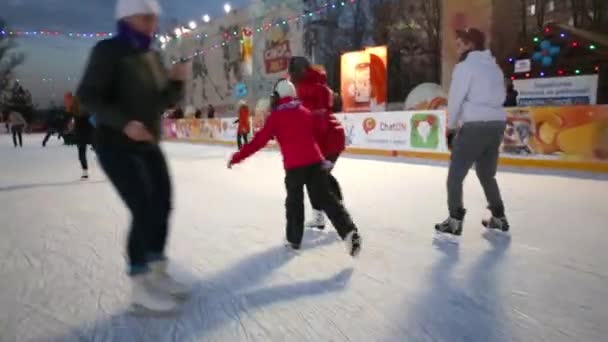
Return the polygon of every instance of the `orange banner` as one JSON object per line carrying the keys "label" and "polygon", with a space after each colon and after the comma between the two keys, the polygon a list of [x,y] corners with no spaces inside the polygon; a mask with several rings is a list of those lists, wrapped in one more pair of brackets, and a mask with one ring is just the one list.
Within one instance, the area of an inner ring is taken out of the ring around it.
{"label": "orange banner", "polygon": [[387,50],[386,46],[382,46],[364,49],[363,51],[352,52],[343,54],[341,58],[341,93],[344,112],[374,112],[386,110],[387,96]]}

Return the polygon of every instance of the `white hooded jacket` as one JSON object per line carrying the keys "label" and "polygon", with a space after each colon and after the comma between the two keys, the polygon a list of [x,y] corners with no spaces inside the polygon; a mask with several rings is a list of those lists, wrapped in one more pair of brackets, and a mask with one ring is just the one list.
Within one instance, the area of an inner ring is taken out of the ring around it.
{"label": "white hooded jacket", "polygon": [[453,72],[448,101],[448,129],[454,129],[465,123],[470,122],[506,121],[506,113],[503,107],[506,95],[506,90],[504,82],[504,75],[488,49],[484,51],[471,51],[463,62],[457,64]]}

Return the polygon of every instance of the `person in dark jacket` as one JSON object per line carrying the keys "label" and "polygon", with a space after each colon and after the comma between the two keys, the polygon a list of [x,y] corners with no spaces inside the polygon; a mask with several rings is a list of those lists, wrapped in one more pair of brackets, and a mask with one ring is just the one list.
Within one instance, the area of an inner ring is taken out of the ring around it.
{"label": "person in dark jacket", "polygon": [[229,168],[239,163],[264,147],[272,137],[276,138],[282,155],[286,173],[285,182],[287,190],[286,209],[287,224],[286,229],[287,241],[293,249],[299,249],[302,241],[304,226],[304,214],[303,187],[307,187],[309,194],[325,211],[341,238],[345,241],[348,253],[352,256],[357,256],[361,248],[361,239],[357,229],[348,212],[337,198],[330,192],[329,180],[324,169],[325,160],[317,142],[317,133],[320,128],[320,120],[300,103],[296,98],[296,91],[294,86],[289,80],[281,80],[275,85],[273,109],[264,126],[254,137],[250,143],[243,146],[241,150],[233,155],[229,163]]}
{"label": "person in dark jacket", "polygon": [[513,84],[512,83],[507,86],[506,93],[506,97],[505,101],[503,105],[506,107],[516,107],[517,105],[517,99],[519,95],[518,91],[516,90],[515,89]]}
{"label": "person in dark jacket", "polygon": [[208,119],[212,119],[215,118],[215,109],[213,105],[209,104],[208,106],[207,113],[207,117]]}
{"label": "person in dark jacket", "polygon": [[166,160],[160,146],[162,112],[172,103],[178,103],[183,96],[184,82],[191,67],[190,63],[176,63],[168,73],[163,65],[160,54],[151,48],[161,8],[156,0],[118,0],[116,12],[118,21],[118,33],[115,37],[99,42],[93,49],[77,94],[85,110],[96,113],[97,121],[94,142],[100,164],[103,169],[132,214],[132,223],[128,238],[129,275],[132,281],[132,300],[134,308],[162,312],[173,312],[177,307],[176,297],[187,296],[189,289],[172,278],[167,272],[167,261],[165,250],[167,240],[172,188]]}
{"label": "person in dark jacket", "polygon": [[[296,85],[298,97],[302,102],[303,106],[310,110],[313,114],[319,116],[322,124],[322,128],[317,139],[325,159],[332,163],[328,173],[331,192],[341,201],[343,200],[343,194],[338,181],[331,173],[340,155],[345,150],[345,134],[344,129],[333,114],[334,98],[334,93],[327,85],[327,79],[324,72],[312,68],[310,62],[304,57],[293,57],[290,62],[289,67],[290,80]],[[312,220],[306,224],[309,228],[325,229],[325,216],[319,204],[314,202],[312,198],[310,198],[312,206],[314,210]]]}

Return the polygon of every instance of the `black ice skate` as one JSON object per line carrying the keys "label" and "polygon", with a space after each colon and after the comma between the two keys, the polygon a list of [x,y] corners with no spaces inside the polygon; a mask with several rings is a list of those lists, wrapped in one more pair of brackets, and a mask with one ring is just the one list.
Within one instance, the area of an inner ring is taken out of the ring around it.
{"label": "black ice skate", "polygon": [[345,243],[346,245],[347,251],[352,257],[356,257],[360,254],[361,250],[361,237],[357,231],[351,231],[347,236],[345,239]]}
{"label": "black ice skate", "polygon": [[301,244],[289,242],[290,241],[285,241],[285,245],[288,249],[289,248],[294,251],[299,251],[301,247]]}
{"label": "black ice skate", "polygon": [[508,232],[510,228],[510,226],[507,220],[504,216],[500,218],[493,216],[489,219],[486,219],[482,220],[482,224],[485,228],[489,229],[496,230],[503,232]]}
{"label": "black ice skate", "polygon": [[441,223],[435,225],[436,232],[441,233],[449,234],[457,237],[462,235],[463,227],[463,222],[466,211],[463,209],[461,209],[450,215],[446,220]]}

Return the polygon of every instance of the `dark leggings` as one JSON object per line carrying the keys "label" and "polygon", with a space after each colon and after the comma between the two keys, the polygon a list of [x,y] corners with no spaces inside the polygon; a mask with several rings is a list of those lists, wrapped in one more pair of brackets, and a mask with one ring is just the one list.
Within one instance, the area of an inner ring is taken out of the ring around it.
{"label": "dark leggings", "polygon": [[81,166],[83,170],[88,170],[87,153],[86,155],[87,148],[87,144],[78,143],[77,147],[78,151],[78,155]]}
{"label": "dark leggings", "polygon": [[[343,196],[340,185],[336,178],[332,175],[331,171],[327,171],[329,184],[328,184],[330,191],[339,201],[343,201]],[[310,195],[310,189],[307,188],[307,192],[308,192],[311,205],[314,210],[321,211],[321,205],[315,202]],[[328,157],[327,160],[331,162],[335,165],[339,157],[340,154]]]}
{"label": "dark leggings", "polygon": [[21,125],[11,126],[13,142],[15,147],[19,146],[23,147],[22,135],[24,127],[24,126]]}
{"label": "dark leggings", "polygon": [[286,203],[287,233],[287,240],[291,243],[300,244],[302,240],[304,227],[304,199],[303,190],[305,185],[313,203],[317,203],[320,207],[325,212],[341,238],[344,240],[349,233],[357,230],[348,212],[335,195],[331,192],[327,172],[323,170],[321,164],[315,165],[288,170],[287,169],[285,181],[287,193]]}
{"label": "dark leggings", "polygon": [[136,151],[125,148],[102,146],[95,146],[99,161],[103,169],[132,214],[131,228],[129,233],[127,250],[132,274],[138,270],[145,269],[148,261],[163,256],[168,232],[168,223],[171,206],[171,186],[168,168],[164,155],[158,146],[149,146],[146,150]]}
{"label": "dark leggings", "polygon": [[237,141],[238,149],[240,150],[243,144],[247,144],[248,142],[248,134],[238,133],[237,136]]}

